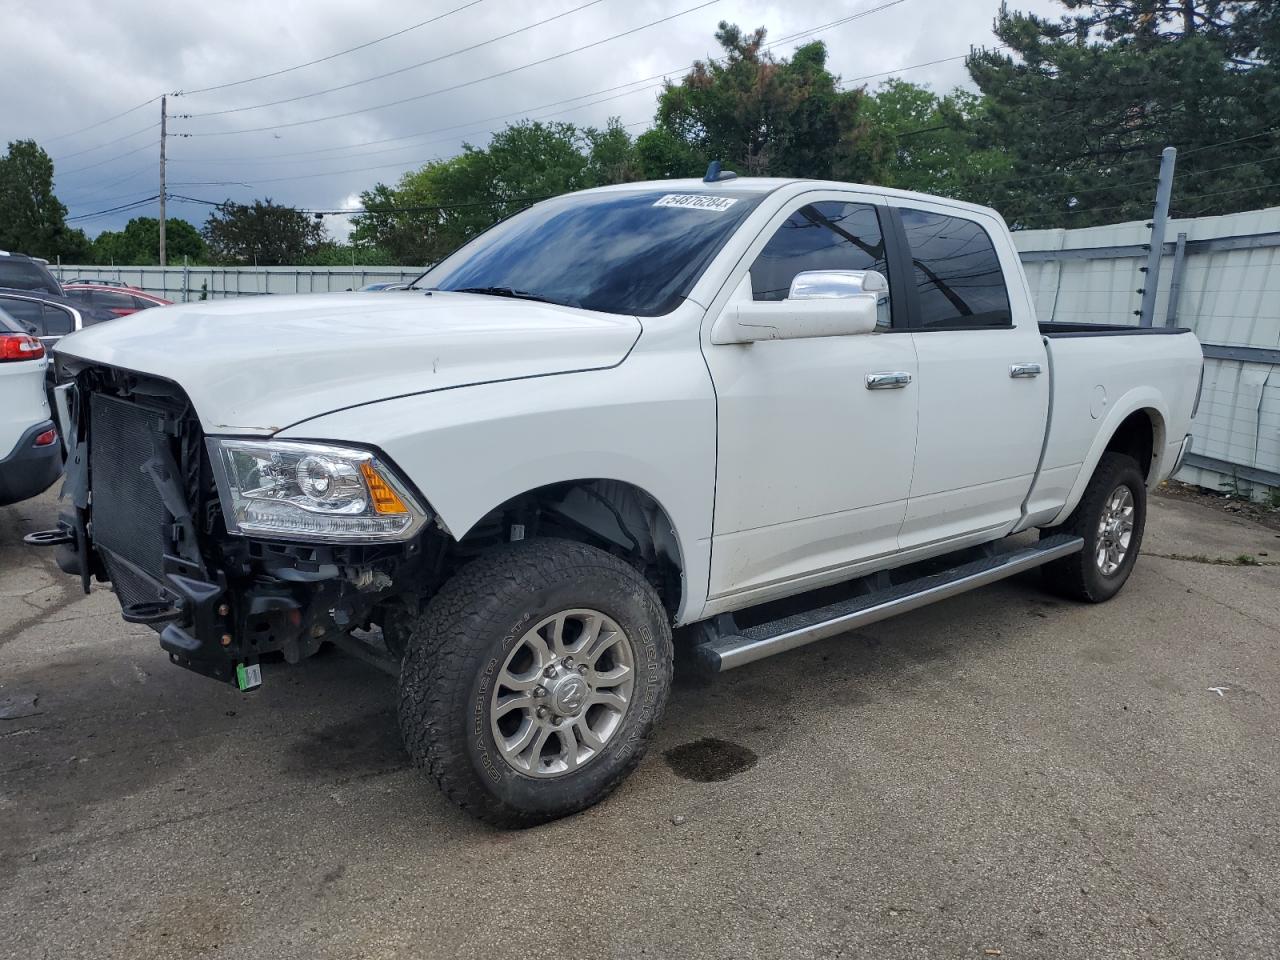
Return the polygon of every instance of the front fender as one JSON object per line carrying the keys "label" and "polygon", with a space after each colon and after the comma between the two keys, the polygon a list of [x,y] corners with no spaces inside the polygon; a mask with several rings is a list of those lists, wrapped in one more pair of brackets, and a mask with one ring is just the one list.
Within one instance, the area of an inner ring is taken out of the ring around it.
{"label": "front fender", "polygon": [[453,536],[460,540],[487,513],[516,496],[551,484],[586,479],[616,480],[630,484],[649,494],[668,515],[683,562],[685,580],[678,622],[696,619],[706,601],[715,477],[715,401],[706,369],[698,354],[663,351],[633,356],[613,369],[480,385],[392,399],[324,415],[280,432],[278,438],[373,444],[419,489]]}

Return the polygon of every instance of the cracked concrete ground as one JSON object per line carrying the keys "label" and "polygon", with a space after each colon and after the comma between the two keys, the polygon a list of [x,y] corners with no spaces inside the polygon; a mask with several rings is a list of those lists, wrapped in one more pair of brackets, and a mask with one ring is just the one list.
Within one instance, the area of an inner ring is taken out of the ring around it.
{"label": "cracked concrete ground", "polygon": [[[0,957],[39,958],[622,957],[1051,957],[1277,957],[1280,925],[1280,568],[1227,566],[1168,557],[1280,559],[1280,536],[1189,502],[1153,500],[1145,556],[1122,596],[1092,608],[1050,599],[1029,576],[739,670],[707,685],[680,681],[651,755],[612,800],[575,818],[523,833],[496,833],[454,812],[404,760],[390,707],[391,680],[342,655],[266,668],[264,689],[248,695],[169,666],[150,630],[122,623],[113,595],[98,587],[88,597],[19,537],[55,519],[52,495],[0,511],[0,702],[31,704],[0,724]],[[682,776],[709,736],[729,741],[724,781],[694,782]]]}

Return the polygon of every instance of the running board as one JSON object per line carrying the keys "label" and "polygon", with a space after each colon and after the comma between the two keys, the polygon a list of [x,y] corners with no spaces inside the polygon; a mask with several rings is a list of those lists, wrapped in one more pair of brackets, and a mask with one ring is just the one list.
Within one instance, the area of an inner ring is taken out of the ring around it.
{"label": "running board", "polygon": [[1059,534],[1041,540],[1034,545],[969,562],[938,573],[731,633],[716,635],[694,647],[699,662],[712,672],[721,672],[886,619],[1006,578],[1080,551],[1084,544],[1081,537]]}

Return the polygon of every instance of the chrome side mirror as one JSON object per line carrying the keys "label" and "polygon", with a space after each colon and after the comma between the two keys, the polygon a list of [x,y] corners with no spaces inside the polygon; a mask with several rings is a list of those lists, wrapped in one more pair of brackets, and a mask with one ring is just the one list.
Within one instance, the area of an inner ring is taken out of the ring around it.
{"label": "chrome side mirror", "polygon": [[800,272],[794,277],[789,290],[787,300],[844,299],[870,294],[877,297],[888,292],[887,279],[877,271],[824,270]]}

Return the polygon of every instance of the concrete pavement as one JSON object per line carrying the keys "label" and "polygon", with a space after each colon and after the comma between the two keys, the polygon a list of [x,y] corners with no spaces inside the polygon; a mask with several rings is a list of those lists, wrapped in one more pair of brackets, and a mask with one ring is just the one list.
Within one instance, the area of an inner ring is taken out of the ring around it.
{"label": "concrete pavement", "polygon": [[1153,500],[1144,557],[1124,593],[1101,607],[1076,606],[1044,595],[1028,576],[728,674],[708,684],[679,680],[655,749],[614,798],[580,816],[526,832],[498,833],[456,813],[404,759],[391,709],[391,680],[338,653],[295,666],[267,664],[262,690],[249,695],[170,666],[150,630],[121,622],[114,596],[98,586],[88,598],[41,553],[20,546],[22,532],[50,525],[56,512],[52,495],[0,511],[0,716],[0,821],[0,957],[61,958],[598,957],[1273,957],[1280,953],[1280,566],[1217,565],[1243,555],[1280,561],[1280,535],[1184,501]]}

